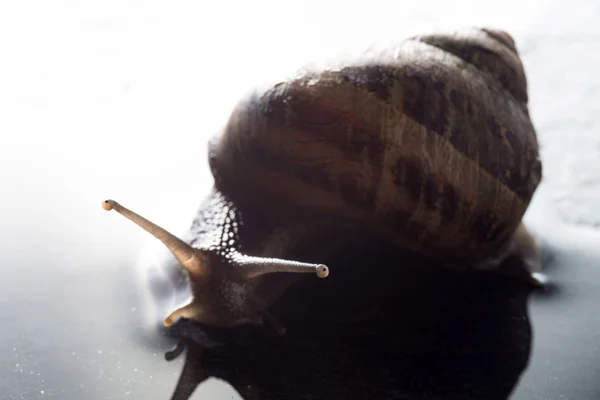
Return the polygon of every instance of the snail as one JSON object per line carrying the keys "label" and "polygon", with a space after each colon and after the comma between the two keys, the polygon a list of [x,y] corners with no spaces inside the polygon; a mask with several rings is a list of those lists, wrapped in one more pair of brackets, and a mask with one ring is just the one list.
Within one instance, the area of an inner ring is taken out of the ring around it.
{"label": "snail", "polygon": [[326,279],[330,269],[319,260],[367,236],[444,262],[448,267],[466,265],[482,269],[502,270],[503,259],[518,257],[523,265],[507,274],[535,285],[544,284],[537,274],[540,267],[539,245],[523,223],[523,217],[543,176],[536,132],[529,115],[526,75],[512,35],[504,31],[484,28],[471,28],[453,32],[411,36],[384,53],[350,62],[339,68],[308,72],[263,90],[250,93],[235,106],[224,129],[209,141],[209,163],[215,186],[201,206],[191,228],[192,239],[185,242],[113,200],[106,200],[102,207],[122,214],[163,242],[188,274],[192,297],[189,303],[175,310],[163,320],[167,327],[180,317],[213,327],[231,327],[265,321],[283,335],[285,329],[267,310],[288,287],[307,273]]}

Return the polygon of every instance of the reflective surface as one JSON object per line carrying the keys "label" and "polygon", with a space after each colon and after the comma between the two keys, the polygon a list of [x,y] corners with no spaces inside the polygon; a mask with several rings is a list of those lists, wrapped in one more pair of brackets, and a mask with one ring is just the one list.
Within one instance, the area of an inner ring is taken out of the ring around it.
{"label": "reflective surface", "polygon": [[[404,257],[377,249],[360,249],[329,260],[330,265],[344,265],[343,269],[325,283],[305,280],[289,291],[272,310],[289,331],[283,339],[271,333],[250,328],[241,330],[232,338],[228,335],[227,345],[202,350],[196,345],[189,345],[188,368],[181,383],[181,391],[203,373],[223,377],[248,399],[305,399],[399,398],[414,399],[460,399],[469,398],[506,399],[526,366],[530,353],[531,327],[526,308],[529,289],[523,285],[482,274],[456,275],[414,258]],[[367,264],[371,273],[364,273]]]}
{"label": "reflective surface", "polygon": [[[149,278],[139,267],[146,247],[156,248],[152,239],[132,225],[100,209],[103,199],[113,197],[175,232],[184,232],[212,183],[206,163],[206,140],[224,123],[233,104],[253,84],[281,78],[308,61],[363,49],[374,41],[390,41],[414,33],[463,25],[496,25],[515,35],[528,74],[532,116],[542,142],[545,179],[525,219],[547,242],[554,257],[547,270],[553,285],[549,290],[527,294],[517,287],[483,277],[441,285],[442,276],[418,276],[422,285],[438,288],[430,298],[404,289],[410,303],[384,314],[393,319],[401,314],[403,336],[394,352],[387,353],[395,369],[403,372],[397,381],[387,378],[384,368],[373,368],[373,393],[390,385],[402,393],[418,393],[418,387],[430,387],[429,399],[440,393],[505,396],[516,383],[512,399],[597,399],[599,317],[596,312],[600,290],[600,233],[592,227],[600,221],[600,141],[595,113],[599,105],[600,29],[596,22],[600,8],[593,0],[567,2],[521,3],[371,2],[361,7],[348,7],[346,3],[305,2],[295,8],[278,2],[222,3],[204,9],[198,2],[180,2],[176,5],[154,2],[34,2],[0,6],[0,133],[0,179],[2,184],[0,260],[1,344],[0,386],[5,399],[76,399],[169,398],[181,373],[184,358],[167,363],[162,356],[174,343],[157,332],[156,323],[177,300],[168,277]],[[363,372],[379,353],[371,348],[364,357],[285,348],[270,344],[261,348],[273,357],[286,350],[291,360],[268,380],[269,365],[250,357],[259,347],[244,353],[219,354],[220,360],[245,356],[232,382],[242,389],[251,370],[270,388],[285,391],[324,387],[332,393],[345,387],[357,390],[362,381],[342,371]],[[229,399],[238,395],[225,384],[213,380],[196,391],[191,398]],[[441,338],[419,334],[420,309],[432,319],[439,315]],[[336,362],[315,364],[325,372],[318,378],[298,372],[319,356]],[[163,294],[150,302],[144,294],[150,278]],[[487,292],[485,303],[468,312],[472,297]],[[431,347],[430,356],[408,355],[407,348],[414,352]],[[298,329],[298,338],[314,337],[315,332]],[[285,375],[302,377],[283,386]],[[337,342],[353,349],[352,337]],[[334,328],[325,324],[318,333],[325,335]],[[495,360],[489,370],[482,366],[483,360]],[[458,322],[469,329],[451,328]]]}

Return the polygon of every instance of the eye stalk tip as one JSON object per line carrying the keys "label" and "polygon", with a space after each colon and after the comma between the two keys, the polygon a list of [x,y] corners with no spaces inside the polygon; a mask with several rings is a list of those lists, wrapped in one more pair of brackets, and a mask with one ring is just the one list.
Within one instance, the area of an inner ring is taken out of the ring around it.
{"label": "eye stalk tip", "polygon": [[112,200],[104,200],[102,204],[102,208],[107,211],[108,211],[112,210],[114,205],[114,201]]}
{"label": "eye stalk tip", "polygon": [[320,264],[319,264],[316,269],[316,273],[319,278],[324,278],[328,277],[329,273],[329,269],[326,265]]}

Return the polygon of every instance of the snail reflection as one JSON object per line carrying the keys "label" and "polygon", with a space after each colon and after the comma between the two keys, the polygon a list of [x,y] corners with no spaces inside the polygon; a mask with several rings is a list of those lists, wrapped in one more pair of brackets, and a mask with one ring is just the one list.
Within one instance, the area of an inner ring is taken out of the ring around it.
{"label": "snail reflection", "polygon": [[[178,382],[172,382],[173,400],[202,399],[197,386],[211,378],[223,379],[245,399],[354,399],[358,398],[389,399],[400,398],[409,400],[482,398],[504,400],[508,398],[528,364],[531,348],[532,333],[527,311],[527,302],[532,286],[481,272],[455,273],[413,254],[404,254],[397,249],[383,248],[377,243],[348,250],[326,260],[331,265],[345,265],[344,270],[323,281],[306,279],[291,287],[273,307],[272,312],[288,329],[283,337],[261,326],[238,327],[232,330],[214,329],[183,319],[167,329],[168,335],[179,340],[178,351],[166,353],[169,360],[176,356],[185,358]],[[365,275],[363,271],[365,263],[375,272]]]}
{"label": "snail reflection", "polygon": [[[324,262],[339,253],[375,241],[385,249],[411,252],[439,263],[439,276],[462,277],[467,269],[493,271],[485,276],[502,282],[500,275],[510,276],[513,285],[543,286],[538,244],[521,221],[543,176],[536,133],[529,115],[526,75],[512,36],[500,30],[474,28],[455,32],[414,36],[383,52],[346,62],[338,68],[305,72],[296,78],[248,95],[236,105],[225,128],[209,143],[209,161],[215,188],[203,203],[191,227],[192,239],[187,243],[110,199],[103,204],[106,210],[115,209],[161,240],[187,272],[192,294],[190,302],[167,315],[163,323],[168,327],[180,318],[226,337],[267,322],[283,341],[293,342],[299,327],[281,320],[290,310],[283,310],[278,317],[273,311],[299,287],[310,285],[299,304],[308,305],[315,291],[336,287],[354,263],[334,263]],[[410,263],[387,262],[395,268],[372,268],[381,257],[374,253],[373,259],[363,261],[359,281],[375,278],[393,282],[398,291],[404,285],[393,275],[412,268]],[[332,318],[351,305],[324,300],[319,309],[333,303]],[[329,332],[325,322],[314,321],[310,331]],[[199,344],[198,336],[189,332],[183,342]],[[416,297],[400,297],[393,302],[411,304]],[[213,352],[207,344],[202,357],[208,363]],[[376,302],[370,313],[377,314],[385,305]],[[380,328],[385,331],[399,329],[394,323]],[[425,289],[418,295],[434,299]],[[256,340],[248,349],[262,348]],[[277,348],[269,337],[267,348]],[[330,332],[339,340],[340,331]],[[298,370],[295,379],[305,376]],[[182,351],[181,345],[170,357]],[[269,334],[260,329],[258,336]],[[367,318],[358,314],[351,318]]]}

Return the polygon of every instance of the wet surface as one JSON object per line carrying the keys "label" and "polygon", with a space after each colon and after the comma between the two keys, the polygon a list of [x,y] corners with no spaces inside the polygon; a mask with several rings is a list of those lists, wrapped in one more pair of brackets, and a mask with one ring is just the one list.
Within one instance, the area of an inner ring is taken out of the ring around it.
{"label": "wet surface", "polygon": [[[441,27],[492,24],[512,32],[523,58],[528,76],[532,116],[540,137],[545,177],[525,220],[544,238],[553,256],[546,269],[552,284],[547,290],[530,292],[521,286],[479,275],[459,280],[424,267],[420,272],[408,268],[397,307],[391,307],[383,289],[368,302],[359,302],[360,286],[378,284],[347,271],[348,285],[336,286],[335,280],[311,289],[298,284],[285,300],[291,308],[276,310],[298,345],[288,347],[262,330],[244,331],[243,337],[256,338],[258,345],[249,349],[243,342],[208,354],[202,367],[226,378],[247,397],[271,391],[301,398],[306,392],[339,398],[348,393],[409,395],[421,399],[456,398],[510,398],[518,400],[596,399],[600,396],[599,373],[600,233],[596,228],[600,220],[600,146],[596,113],[600,103],[598,3],[590,0],[538,4],[458,2],[369,3],[368,7],[349,8],[336,2],[292,8],[275,3],[228,4],[210,11],[191,1],[171,6],[145,2],[82,4],[37,2],[0,6],[0,70],[0,181],[3,185],[0,212],[0,355],[0,389],[5,399],[169,399],[184,367],[184,356],[168,363],[163,356],[176,342],[158,331],[159,320],[178,302],[169,276],[138,269],[145,247],[157,248],[137,227],[101,210],[101,201],[110,196],[176,232],[184,232],[212,182],[207,170],[206,141],[224,122],[234,102],[251,85],[286,75],[308,60],[368,46],[374,40],[388,41]],[[230,386],[211,379],[190,398],[239,399]],[[357,303],[335,320],[317,319],[332,313],[328,295],[335,292]],[[365,319],[355,320],[349,312],[363,308]],[[400,329],[399,336],[383,328],[387,322]],[[315,347],[315,339],[324,340],[328,351]],[[319,329],[307,329],[302,321],[312,320]],[[147,297],[148,282],[154,282],[153,297]],[[306,315],[306,307],[316,307],[318,312]],[[316,25],[307,32],[307,19]],[[380,254],[380,265],[390,266]]]}
{"label": "wet surface", "polygon": [[[201,372],[225,378],[246,398],[327,399],[378,398],[437,399],[458,399],[471,398],[506,399],[526,367],[532,338],[526,305],[530,287],[483,274],[458,275],[443,271],[418,259],[405,257],[378,249],[354,251],[328,261],[330,265],[345,265],[345,269],[324,283],[308,279],[294,287],[272,310],[289,331],[282,339],[267,331],[249,328],[227,335],[227,346],[201,348],[192,344],[187,355],[197,365],[189,368],[189,378],[181,383],[182,388],[194,381]],[[369,265],[369,271],[365,274],[365,265]],[[225,336],[216,331],[215,337]]]}

